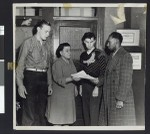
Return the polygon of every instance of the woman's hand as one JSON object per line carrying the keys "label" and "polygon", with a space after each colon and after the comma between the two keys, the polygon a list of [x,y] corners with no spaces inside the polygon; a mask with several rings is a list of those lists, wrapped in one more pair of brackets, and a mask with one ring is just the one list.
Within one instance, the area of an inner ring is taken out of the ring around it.
{"label": "woman's hand", "polygon": [[73,76],[72,75],[72,79],[75,81],[80,81],[81,79],[81,78]]}
{"label": "woman's hand", "polygon": [[66,83],[73,82],[71,81],[76,81],[76,82],[81,80],[81,78],[73,76],[66,78]]}

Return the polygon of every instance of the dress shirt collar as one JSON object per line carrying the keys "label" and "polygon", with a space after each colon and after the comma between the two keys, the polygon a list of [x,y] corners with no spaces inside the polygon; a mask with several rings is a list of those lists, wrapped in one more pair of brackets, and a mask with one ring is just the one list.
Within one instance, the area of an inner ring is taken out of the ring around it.
{"label": "dress shirt collar", "polygon": [[36,41],[42,46],[43,45],[47,42],[46,41],[42,41],[42,45],[41,43],[37,38],[37,36],[35,34],[33,37],[35,40]]}
{"label": "dress shirt collar", "polygon": [[119,50],[121,47],[117,49],[112,55],[112,57],[115,56],[115,55]]}

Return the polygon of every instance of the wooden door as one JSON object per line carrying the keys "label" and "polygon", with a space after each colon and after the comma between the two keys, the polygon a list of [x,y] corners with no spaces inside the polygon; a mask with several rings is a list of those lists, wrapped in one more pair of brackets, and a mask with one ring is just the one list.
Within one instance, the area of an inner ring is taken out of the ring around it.
{"label": "wooden door", "polygon": [[97,31],[96,26],[97,28],[97,21],[95,20],[89,21],[85,20],[77,21],[63,21],[58,20],[54,22],[55,31],[54,34],[54,52],[55,52],[57,48],[60,43],[68,42],[71,46],[71,54],[72,58],[74,61],[78,61],[80,56],[80,55],[84,50],[81,39],[85,32],[90,32],[90,31],[95,33],[96,36]]}
{"label": "wooden door", "polygon": [[85,32],[89,32],[90,30],[90,28],[86,28],[74,27],[60,27],[60,43],[68,42],[71,46],[71,56],[73,60],[79,60],[80,56],[80,55],[84,50],[81,40],[82,37]]}

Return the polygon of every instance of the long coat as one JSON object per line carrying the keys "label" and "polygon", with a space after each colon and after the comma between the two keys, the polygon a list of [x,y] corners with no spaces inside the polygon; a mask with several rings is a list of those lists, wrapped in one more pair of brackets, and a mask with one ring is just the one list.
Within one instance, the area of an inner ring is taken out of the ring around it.
{"label": "long coat", "polygon": [[[104,84],[103,92],[104,94],[104,101],[106,120],[108,126],[126,126],[131,125],[129,126],[135,125],[135,116],[134,99],[132,87],[132,76],[133,72],[132,65],[133,61],[131,56],[125,49],[121,47],[113,57],[111,55],[111,57],[106,68]],[[116,108],[116,100],[120,100],[123,101],[123,108],[119,109]]]}

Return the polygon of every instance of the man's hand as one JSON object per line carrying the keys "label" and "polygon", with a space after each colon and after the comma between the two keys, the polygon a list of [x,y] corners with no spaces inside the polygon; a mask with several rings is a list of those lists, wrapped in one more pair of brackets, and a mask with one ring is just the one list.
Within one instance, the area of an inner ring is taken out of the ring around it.
{"label": "man's hand", "polygon": [[116,108],[117,108],[121,109],[123,106],[123,101],[117,100],[116,103]]}
{"label": "man's hand", "polygon": [[53,91],[51,86],[49,84],[48,89],[48,95],[52,95],[52,93]]}
{"label": "man's hand", "polygon": [[94,83],[94,84],[98,84],[99,83],[99,79],[97,78],[93,79],[90,81]]}
{"label": "man's hand", "polygon": [[78,91],[76,85],[75,88],[75,98],[78,94]]}
{"label": "man's hand", "polygon": [[82,96],[82,85],[80,85],[79,90],[79,95]]}
{"label": "man's hand", "polygon": [[27,92],[25,87],[24,86],[20,86],[19,88],[18,86],[18,92],[20,96],[21,97],[25,99],[26,99]]}
{"label": "man's hand", "polygon": [[99,92],[98,90],[99,90],[97,86],[96,85],[92,93],[93,98],[94,97],[97,97]]}

